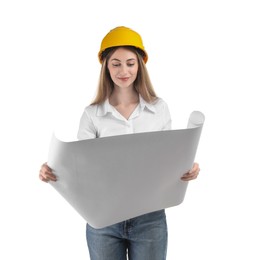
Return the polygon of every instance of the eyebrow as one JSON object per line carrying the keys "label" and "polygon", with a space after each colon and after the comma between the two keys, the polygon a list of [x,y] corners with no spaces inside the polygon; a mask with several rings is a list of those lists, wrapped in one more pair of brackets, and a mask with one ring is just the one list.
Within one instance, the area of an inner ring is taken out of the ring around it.
{"label": "eyebrow", "polygon": [[[110,61],[116,61],[120,62],[122,61],[116,58],[115,58]],[[135,60],[136,62],[136,59],[134,58],[131,58],[129,59],[126,60],[129,61]]]}

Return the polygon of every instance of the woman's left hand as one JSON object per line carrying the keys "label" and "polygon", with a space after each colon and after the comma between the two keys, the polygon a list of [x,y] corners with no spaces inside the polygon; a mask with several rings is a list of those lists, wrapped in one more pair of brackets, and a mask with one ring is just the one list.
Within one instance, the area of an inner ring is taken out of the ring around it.
{"label": "woman's left hand", "polygon": [[199,165],[198,163],[194,163],[193,166],[193,167],[190,171],[186,173],[182,176],[181,180],[186,181],[188,181],[196,179],[199,174],[200,170]]}

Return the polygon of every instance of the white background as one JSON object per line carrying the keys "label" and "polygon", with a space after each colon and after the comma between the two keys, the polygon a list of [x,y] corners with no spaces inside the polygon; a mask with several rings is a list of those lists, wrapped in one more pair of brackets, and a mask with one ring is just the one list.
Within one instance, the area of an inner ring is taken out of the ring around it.
{"label": "white background", "polygon": [[85,234],[85,222],[52,187],[39,181],[38,172],[42,163],[46,161],[50,139],[53,131],[57,131],[60,137],[70,140],[75,139],[80,117],[85,106],[91,102],[96,90],[100,67],[97,56],[101,40],[110,29],[120,25],[132,28],[142,35],[145,47],[149,55],[147,66],[157,94],[167,101],[171,111],[174,127],[185,127],[189,114],[194,110],[202,110],[206,118],[196,158],[201,168],[200,177],[189,185],[184,203],[179,206],[167,210],[169,236],[168,259],[180,260],[187,259],[203,260],[226,259],[254,259],[253,244],[254,225],[253,200],[254,196],[253,181],[253,137],[254,129],[253,125],[254,49],[254,21],[252,1],[240,0],[151,1],[69,1],[61,0],[27,1],[2,0],[0,4],[0,67],[1,158],[0,219],[0,259],[72,259],[79,260],[88,258]]}

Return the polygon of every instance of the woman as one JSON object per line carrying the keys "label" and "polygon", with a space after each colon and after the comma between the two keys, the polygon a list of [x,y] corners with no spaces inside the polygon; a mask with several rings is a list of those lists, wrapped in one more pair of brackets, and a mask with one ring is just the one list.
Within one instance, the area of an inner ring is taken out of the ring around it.
{"label": "woman", "polygon": [[[99,56],[99,60],[102,65],[97,95],[94,101],[90,106],[86,107],[80,121],[80,125],[78,135],[78,140],[101,137],[152,131],[169,130],[171,127],[171,119],[167,104],[161,98],[157,97],[150,81],[148,73],[145,65],[148,59],[148,55],[143,46],[142,39],[138,33],[126,27],[116,27],[107,34],[102,41]],[[130,260],[161,260],[166,259],[167,243],[167,228],[165,210],[161,210],[150,213],[127,220],[102,229],[94,229],[87,223],[87,240],[90,256],[92,260],[121,260],[126,259],[127,254]],[[40,172],[40,179],[45,182],[58,180],[46,163],[42,165]],[[199,173],[199,165],[194,163],[193,168],[187,173],[182,176],[182,180],[187,181],[195,179]]]}

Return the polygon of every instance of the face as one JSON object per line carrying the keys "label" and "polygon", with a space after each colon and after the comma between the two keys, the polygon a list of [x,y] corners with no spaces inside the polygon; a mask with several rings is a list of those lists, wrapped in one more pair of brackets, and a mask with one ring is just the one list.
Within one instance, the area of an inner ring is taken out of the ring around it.
{"label": "face", "polygon": [[111,78],[116,86],[123,88],[132,87],[135,80],[137,76],[138,68],[138,61],[137,57],[135,53],[125,48],[119,47],[121,48],[116,49],[116,50],[109,59],[108,62],[108,68]]}

